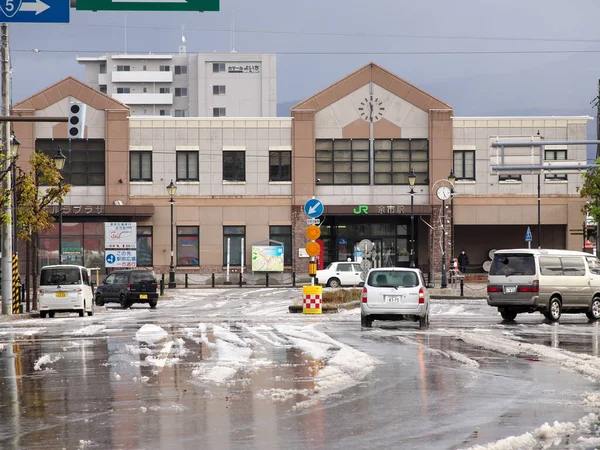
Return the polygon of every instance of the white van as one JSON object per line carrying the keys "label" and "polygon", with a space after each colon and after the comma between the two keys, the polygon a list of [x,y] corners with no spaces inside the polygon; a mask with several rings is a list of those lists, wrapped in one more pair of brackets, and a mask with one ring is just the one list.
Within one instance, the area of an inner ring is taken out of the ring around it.
{"label": "white van", "polygon": [[558,321],[562,313],[585,313],[590,320],[600,320],[600,262],[596,256],[583,252],[563,250],[535,249],[510,249],[496,251],[489,272],[487,289],[488,305],[497,307],[504,320],[514,320],[518,313],[540,311],[549,321]]}
{"label": "white van", "polygon": [[88,271],[85,267],[76,265],[54,265],[41,267],[38,295],[40,317],[45,318],[48,314],[52,319],[56,312],[78,312],[80,317],[84,317],[85,311],[89,316],[93,316],[93,292]]}

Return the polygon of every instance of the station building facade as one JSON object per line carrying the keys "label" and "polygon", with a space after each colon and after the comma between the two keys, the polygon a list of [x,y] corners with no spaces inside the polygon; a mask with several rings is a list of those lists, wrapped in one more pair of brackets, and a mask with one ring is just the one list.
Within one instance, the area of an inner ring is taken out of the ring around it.
{"label": "station building facade", "polygon": [[[69,100],[87,103],[86,139],[68,141],[65,123],[13,123],[14,130],[21,144],[19,162],[25,164],[34,148],[53,155],[59,145],[67,157],[65,180],[74,186],[63,204],[63,254],[67,261],[102,267],[104,259],[103,222],[137,222],[138,238],[138,264],[164,274],[169,270],[171,233],[173,229],[176,274],[224,274],[228,259],[232,270],[250,272],[252,244],[274,241],[284,242],[286,273],[306,274],[308,259],[304,253],[306,220],[302,205],[314,196],[326,205],[321,224],[324,263],[355,257],[355,244],[366,238],[376,243],[375,264],[382,266],[408,266],[412,250],[417,266],[435,276],[441,271],[443,236],[448,257],[464,248],[469,254],[473,272],[481,272],[491,249],[522,246],[528,225],[537,237],[537,175],[528,174],[498,174],[490,170],[495,151],[490,143],[499,139],[520,141],[532,139],[585,140],[588,117],[456,117],[452,107],[375,64],[368,64],[292,108],[290,117],[189,118],[132,116],[129,107],[70,77],[15,105],[12,114],[66,116]],[[541,176],[541,221],[543,247],[582,249],[582,237],[574,232],[583,225],[582,200],[576,191],[582,180],[579,173],[549,173]],[[545,149],[544,159],[586,164],[585,146],[567,145]],[[40,238],[41,264],[58,262],[57,225]],[[446,211],[435,193],[440,186],[451,186],[454,195],[445,203]],[[170,198],[165,187],[172,181],[177,185],[172,223],[170,214]],[[411,171],[417,176],[412,195],[408,180]],[[447,179],[452,170],[457,179],[452,186]]]}

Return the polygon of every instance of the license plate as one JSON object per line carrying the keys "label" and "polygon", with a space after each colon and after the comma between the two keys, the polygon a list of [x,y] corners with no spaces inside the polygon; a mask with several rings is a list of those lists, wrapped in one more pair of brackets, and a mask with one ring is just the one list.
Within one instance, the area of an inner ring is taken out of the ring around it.
{"label": "license plate", "polygon": [[517,287],[515,286],[504,286],[504,293],[510,294],[518,292],[517,291]]}
{"label": "license plate", "polygon": [[384,297],[384,301],[387,303],[401,303],[403,299],[403,296],[399,296],[399,295],[397,296],[386,296]]}
{"label": "license plate", "polygon": [[139,297],[141,299],[146,299],[148,298],[147,294],[140,294]]}
{"label": "license plate", "polygon": [[66,298],[66,292],[58,291],[55,293],[55,297],[58,298]]}

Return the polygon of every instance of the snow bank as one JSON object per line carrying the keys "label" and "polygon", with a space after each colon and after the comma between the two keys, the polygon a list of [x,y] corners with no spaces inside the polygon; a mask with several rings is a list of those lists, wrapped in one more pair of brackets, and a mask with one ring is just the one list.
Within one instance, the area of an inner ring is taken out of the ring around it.
{"label": "snow bank", "polygon": [[70,334],[75,335],[89,336],[94,335],[103,330],[106,328],[106,325],[90,325],[85,327],[84,327],[74,331]]}
{"label": "snow bank", "polygon": [[145,324],[138,330],[135,337],[138,342],[144,342],[151,345],[161,341],[167,337],[168,333],[162,328],[156,325],[152,324]]}
{"label": "snow bank", "polygon": [[[61,359],[62,359],[62,355],[58,355],[54,358],[50,355],[44,355],[37,360],[34,366],[34,370],[39,371],[43,369],[42,368],[42,366],[52,364],[57,361]],[[48,367],[42,370],[45,370],[50,370]]]}

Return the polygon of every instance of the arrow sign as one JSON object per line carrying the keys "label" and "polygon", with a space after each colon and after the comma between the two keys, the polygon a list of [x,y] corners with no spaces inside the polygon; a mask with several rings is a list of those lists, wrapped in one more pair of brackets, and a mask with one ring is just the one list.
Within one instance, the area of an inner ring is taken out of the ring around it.
{"label": "arrow sign", "polygon": [[0,0],[0,22],[40,23],[69,23],[70,0],[36,0],[32,1],[10,0]]}
{"label": "arrow sign", "polygon": [[50,8],[50,6],[40,0],[36,0],[35,2],[31,2],[23,3],[20,9],[19,10],[20,12],[24,11],[35,12],[36,16]]}
{"label": "arrow sign", "polygon": [[304,210],[305,214],[312,218],[316,218],[322,215],[324,211],[324,206],[322,202],[316,198],[312,198],[306,202],[304,206]]}

